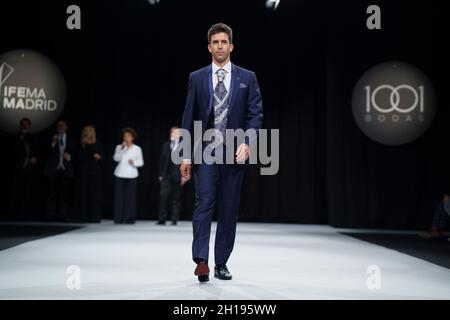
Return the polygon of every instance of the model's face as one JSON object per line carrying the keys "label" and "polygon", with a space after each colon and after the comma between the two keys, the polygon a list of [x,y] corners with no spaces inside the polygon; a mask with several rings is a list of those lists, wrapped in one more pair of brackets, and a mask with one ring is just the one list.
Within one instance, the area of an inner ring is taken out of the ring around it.
{"label": "model's face", "polygon": [[227,63],[230,57],[230,54],[233,50],[233,44],[230,43],[228,35],[225,33],[218,33],[211,36],[210,42],[208,45],[208,49],[212,56],[213,60],[216,64],[222,64]]}
{"label": "model's face", "polygon": [[128,132],[125,132],[123,138],[124,142],[128,145],[131,145],[133,143],[134,139],[132,134]]}

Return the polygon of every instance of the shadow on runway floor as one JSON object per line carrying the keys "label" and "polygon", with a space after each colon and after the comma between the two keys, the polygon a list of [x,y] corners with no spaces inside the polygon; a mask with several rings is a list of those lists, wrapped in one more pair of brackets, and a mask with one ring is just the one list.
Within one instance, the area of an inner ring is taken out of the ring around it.
{"label": "shadow on runway floor", "polygon": [[52,236],[82,228],[78,226],[45,225],[15,224],[6,224],[4,225],[0,225],[0,251],[22,244],[26,242],[36,240],[47,237]]}
{"label": "shadow on runway floor", "polygon": [[392,234],[370,233],[350,233],[342,232],[342,234],[353,237],[360,240],[368,242],[401,252],[429,262],[446,268],[450,269],[450,242],[445,237],[438,239],[423,239],[416,235],[412,234]]}

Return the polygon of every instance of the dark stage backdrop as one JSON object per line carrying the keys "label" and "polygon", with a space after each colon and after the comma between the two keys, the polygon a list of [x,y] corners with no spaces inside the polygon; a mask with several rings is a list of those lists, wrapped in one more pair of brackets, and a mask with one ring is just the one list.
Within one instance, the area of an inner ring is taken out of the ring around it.
{"label": "dark stage backdrop", "polygon": [[[409,1],[376,1],[382,8],[383,30],[371,31],[366,29],[366,9],[372,1],[282,1],[276,11],[266,10],[266,0],[250,1],[185,1],[163,0],[156,6],[150,6],[147,0],[123,1],[72,1],[6,2],[0,3],[2,37],[0,52],[21,48],[31,49],[45,54],[61,68],[67,82],[68,98],[63,117],[68,121],[71,135],[78,138],[82,124],[93,123],[107,153],[104,174],[104,218],[112,218],[112,208],[114,163],[111,158],[115,145],[120,142],[119,131],[124,126],[133,126],[140,136],[136,142],[143,148],[145,165],[140,171],[139,188],[139,219],[156,219],[159,191],[158,162],[162,143],[167,140],[169,127],[180,124],[183,110],[189,73],[210,63],[210,56],[207,50],[206,33],[211,24],[221,21],[229,24],[234,30],[235,49],[232,55],[232,62],[256,72],[264,100],[264,129],[280,128],[280,170],[276,176],[260,176],[258,166],[250,167],[245,173],[240,220],[313,223],[329,223],[336,226],[361,227],[408,228],[424,227],[429,220],[434,206],[439,199],[443,182],[442,176],[447,166],[443,157],[449,132],[446,125],[448,114],[444,65],[448,56],[444,51],[445,28],[444,11],[439,1],[416,4]],[[359,76],[371,66],[389,60],[399,60],[411,63],[428,74],[436,88],[439,100],[437,118],[431,129],[419,140],[402,147],[388,147],[371,141],[361,133],[354,123],[351,112],[351,92]],[[82,28],[79,32],[66,30],[66,7],[71,4],[80,5],[82,13]],[[43,214],[46,194],[45,179],[39,174],[35,179],[36,203],[33,219],[38,220]],[[2,156],[2,212],[6,213],[10,177],[6,165],[8,156]],[[193,204],[193,189],[190,183],[183,194],[183,219],[191,219]],[[53,129],[38,134],[43,145],[50,141]],[[5,150],[12,138],[2,132],[0,138]]]}

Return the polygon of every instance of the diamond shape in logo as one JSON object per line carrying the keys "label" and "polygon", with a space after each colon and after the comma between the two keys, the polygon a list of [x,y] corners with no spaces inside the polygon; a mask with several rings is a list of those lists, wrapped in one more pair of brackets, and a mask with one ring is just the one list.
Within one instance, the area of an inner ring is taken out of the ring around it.
{"label": "diamond shape in logo", "polygon": [[4,84],[9,77],[14,71],[14,68],[5,62],[0,66],[0,87]]}

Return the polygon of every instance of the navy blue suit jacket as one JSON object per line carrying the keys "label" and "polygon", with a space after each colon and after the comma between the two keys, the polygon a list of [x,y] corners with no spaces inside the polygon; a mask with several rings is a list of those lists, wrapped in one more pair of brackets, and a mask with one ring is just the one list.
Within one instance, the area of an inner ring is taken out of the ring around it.
{"label": "navy blue suit jacket", "polygon": [[[245,131],[250,128],[254,129],[257,131],[261,128],[263,115],[262,100],[260,90],[255,73],[253,72],[232,64],[231,71],[231,77],[229,101],[229,107],[227,125],[227,129],[242,129]],[[194,121],[202,121],[202,133],[204,132],[213,111],[213,94],[214,90],[212,82],[212,64],[191,73],[189,77],[188,92],[182,122],[182,128],[190,131],[193,140],[193,131]]]}

